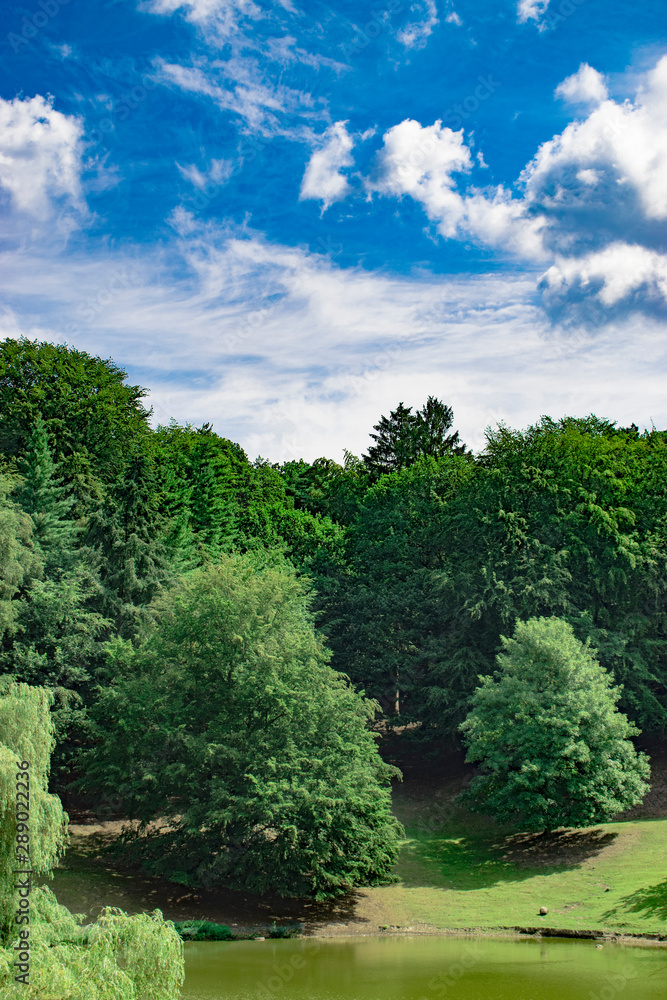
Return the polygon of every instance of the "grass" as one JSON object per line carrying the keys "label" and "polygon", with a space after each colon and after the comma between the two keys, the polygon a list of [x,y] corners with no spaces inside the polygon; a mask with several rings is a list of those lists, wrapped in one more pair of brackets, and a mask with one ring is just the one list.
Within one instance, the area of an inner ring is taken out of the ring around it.
{"label": "grass", "polygon": [[[397,798],[394,809],[406,827],[406,837],[396,870],[401,883],[372,890],[376,903],[397,927],[422,922],[445,928],[492,928],[522,926],[667,934],[667,818],[630,820],[603,824],[589,829],[556,833],[548,836],[517,834],[452,804],[449,798],[427,802]],[[549,907],[547,916],[538,915],[541,906]]]}

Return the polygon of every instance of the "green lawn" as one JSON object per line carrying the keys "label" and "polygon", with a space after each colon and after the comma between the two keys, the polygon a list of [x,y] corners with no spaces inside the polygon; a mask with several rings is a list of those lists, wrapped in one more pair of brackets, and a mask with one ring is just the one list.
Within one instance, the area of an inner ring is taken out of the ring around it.
{"label": "green lawn", "polygon": [[[399,799],[396,810],[406,827],[406,838],[396,871],[402,883],[372,891],[378,904],[394,915],[393,923],[404,926],[420,921],[448,928],[489,928],[521,926],[593,929],[636,933],[667,932],[667,818],[606,823],[586,830],[569,831],[544,838],[513,833],[495,826],[492,822],[445,803],[439,817],[437,803],[430,803],[426,810]],[[547,917],[538,915],[541,905],[550,908]]]}

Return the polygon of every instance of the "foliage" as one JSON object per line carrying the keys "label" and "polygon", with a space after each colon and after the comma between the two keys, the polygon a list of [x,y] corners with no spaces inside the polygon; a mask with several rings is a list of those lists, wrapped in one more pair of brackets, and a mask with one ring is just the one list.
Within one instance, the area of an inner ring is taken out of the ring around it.
{"label": "foliage", "polygon": [[7,678],[0,678],[0,943],[7,941],[13,921],[16,895],[13,887],[15,880],[11,870],[16,867],[17,820],[16,816],[17,766],[22,761],[29,761],[30,828],[29,832],[31,868],[38,874],[48,874],[64,851],[67,835],[67,818],[58,797],[48,792],[50,759],[54,744],[53,722],[49,711],[54,696],[44,689],[16,683]]}
{"label": "foliage", "polygon": [[126,372],[113,363],[64,345],[7,338],[0,345],[0,452],[11,458],[24,455],[37,420],[41,414],[47,429],[52,452],[68,483],[76,483],[81,512],[123,468],[128,447],[147,438],[149,413],[140,402],[147,393],[146,389],[125,384]]}
{"label": "foliage", "polygon": [[173,578],[163,537],[164,520],[160,514],[155,461],[145,450],[137,449],[129,455],[121,476],[110,488],[103,504],[90,517],[85,540],[91,551],[91,559],[101,580],[101,598],[97,610],[112,621],[116,636],[131,637],[135,635],[144,617],[143,609],[166,582]]}
{"label": "foliage", "polygon": [[67,833],[67,817],[57,796],[48,793],[50,759],[54,744],[54,725],[49,709],[54,698],[50,691],[0,678],[0,1000],[31,998],[45,1000],[176,1000],[183,977],[183,953],[180,938],[158,912],[130,917],[113,908],[105,908],[95,923],[83,926],[84,916],[76,917],[58,903],[47,886],[32,888],[30,899],[30,984],[14,983],[16,928],[14,922],[16,876],[11,871],[19,866],[15,855],[17,827],[16,786],[17,763],[29,761],[29,844],[30,866],[36,874],[48,875],[65,848]]}
{"label": "foliage", "polygon": [[561,826],[582,827],[605,821],[641,801],[648,788],[649,768],[647,756],[636,752],[629,738],[639,732],[616,707],[621,692],[587,646],[577,640],[569,623],[555,617],[517,622],[514,638],[501,637],[504,652],[498,655],[496,676],[484,676],[473,697],[473,706],[461,729],[468,746],[467,761],[480,764],[483,773],[477,776],[462,798],[475,808],[490,813],[501,821],[515,821],[527,830],[553,830]]}
{"label": "foliage", "polygon": [[362,456],[365,465],[373,478],[404,468],[422,457],[441,458],[448,454],[467,455],[466,447],[459,442],[459,432],[448,434],[453,422],[453,410],[435,397],[429,396],[422,409],[413,414],[411,407],[407,407],[401,402],[388,418],[383,415],[374,429],[379,433],[370,435],[375,442],[369,449],[368,454]]}
{"label": "foliage", "polygon": [[203,920],[174,921],[174,926],[179,935],[185,940],[194,941],[203,941],[207,940],[218,941],[234,940],[234,935],[228,926]]}
{"label": "foliage", "polygon": [[33,579],[39,578],[43,572],[43,559],[33,542],[33,522],[29,516],[22,512],[10,495],[18,483],[16,478],[6,474],[0,474],[0,638],[7,633],[12,633],[18,609],[14,599],[20,592]]}
{"label": "foliage", "polygon": [[442,577],[448,575],[450,538],[447,513],[453,497],[464,488],[474,469],[462,456],[449,455],[441,459],[421,459],[409,467],[381,478],[364,496],[356,518],[347,535],[347,570],[340,576],[338,588],[320,597],[322,627],[335,654],[335,663],[372,697],[378,700],[395,725],[421,722],[430,732],[434,725],[441,729],[462,718],[469,692],[457,669],[451,669],[453,623],[442,603]]}
{"label": "foliage", "polygon": [[[127,815],[142,820],[141,837],[126,837],[126,847],[143,858],[148,870],[188,884],[220,884],[243,890],[327,898],[357,885],[385,881],[396,856],[400,830],[390,811],[389,780],[399,772],[381,761],[367,723],[375,708],[327,665],[328,654],[314,632],[306,587],[278,552],[222,556],[219,563],[198,570],[152,602],[153,625],[137,648],[122,640],[110,646],[114,677],[93,711],[97,744],[83,759],[87,788],[110,789],[123,798]],[[168,827],[148,827],[157,819],[168,820]]]}
{"label": "foliage", "polygon": [[67,490],[58,474],[58,467],[54,464],[45,425],[40,413],[35,423],[25,455],[18,463],[21,481],[15,492],[15,500],[33,521],[33,539],[45,561],[45,572],[49,575],[63,571],[71,565],[76,536],[79,528],[72,518],[73,499],[67,497]]}
{"label": "foliage", "polygon": [[130,916],[115,908],[105,907],[94,924],[83,925],[86,916],[73,914],[59,904],[49,888],[41,885],[31,891],[30,974],[29,985],[14,983],[11,967],[14,957],[11,948],[0,949],[0,1000],[177,1000],[184,977],[183,944],[170,921],[165,922],[159,910]]}

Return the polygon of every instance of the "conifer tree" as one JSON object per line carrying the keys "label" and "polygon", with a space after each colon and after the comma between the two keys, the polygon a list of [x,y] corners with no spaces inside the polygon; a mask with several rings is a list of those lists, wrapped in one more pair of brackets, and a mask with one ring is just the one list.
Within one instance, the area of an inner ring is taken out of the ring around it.
{"label": "conifer tree", "polygon": [[124,472],[117,483],[110,488],[102,506],[91,516],[86,536],[86,541],[96,562],[102,589],[97,610],[112,620],[114,633],[125,638],[135,637],[143,616],[142,610],[173,575],[164,538],[166,523],[159,509],[159,491],[152,458],[145,450],[137,448],[129,458]]}
{"label": "conifer tree", "polygon": [[60,477],[49,446],[46,425],[39,414],[33,428],[25,456],[17,464],[23,480],[15,494],[17,502],[32,519],[34,526],[33,537],[45,559],[45,570],[48,576],[56,577],[72,565],[74,549],[79,528],[72,516],[73,500],[69,497]]}

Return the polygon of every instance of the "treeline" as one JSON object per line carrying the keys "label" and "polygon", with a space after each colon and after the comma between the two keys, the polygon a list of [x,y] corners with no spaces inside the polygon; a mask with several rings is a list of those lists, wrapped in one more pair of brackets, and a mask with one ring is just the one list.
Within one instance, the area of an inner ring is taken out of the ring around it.
{"label": "treeline", "polygon": [[0,671],[19,681],[54,689],[59,730],[58,782],[65,783],[81,746],[89,745],[88,710],[115,677],[114,641],[139,645],[151,627],[151,602],[195,571],[215,564],[223,553],[274,553],[309,584],[318,632],[333,654],[331,664],[380,705],[391,724],[408,725],[414,739],[453,736],[468,711],[478,675],[492,673],[501,635],[511,634],[517,621],[555,614],[571,625],[578,640],[590,640],[603,664],[623,686],[621,709],[646,732],[661,733],[667,724],[667,432],[620,428],[598,417],[548,419],[521,433],[502,426],[488,431],[485,451],[474,457],[457,438],[451,409],[432,396],[417,413],[402,405],[378,422],[368,454],[359,458],[347,453],[343,466],[328,459],[273,464],[261,458],[252,463],[240,447],[204,426],[170,424],[151,430],[142,387],[126,385],[126,373],[115,364],[62,345],[5,340],[0,348]]}

